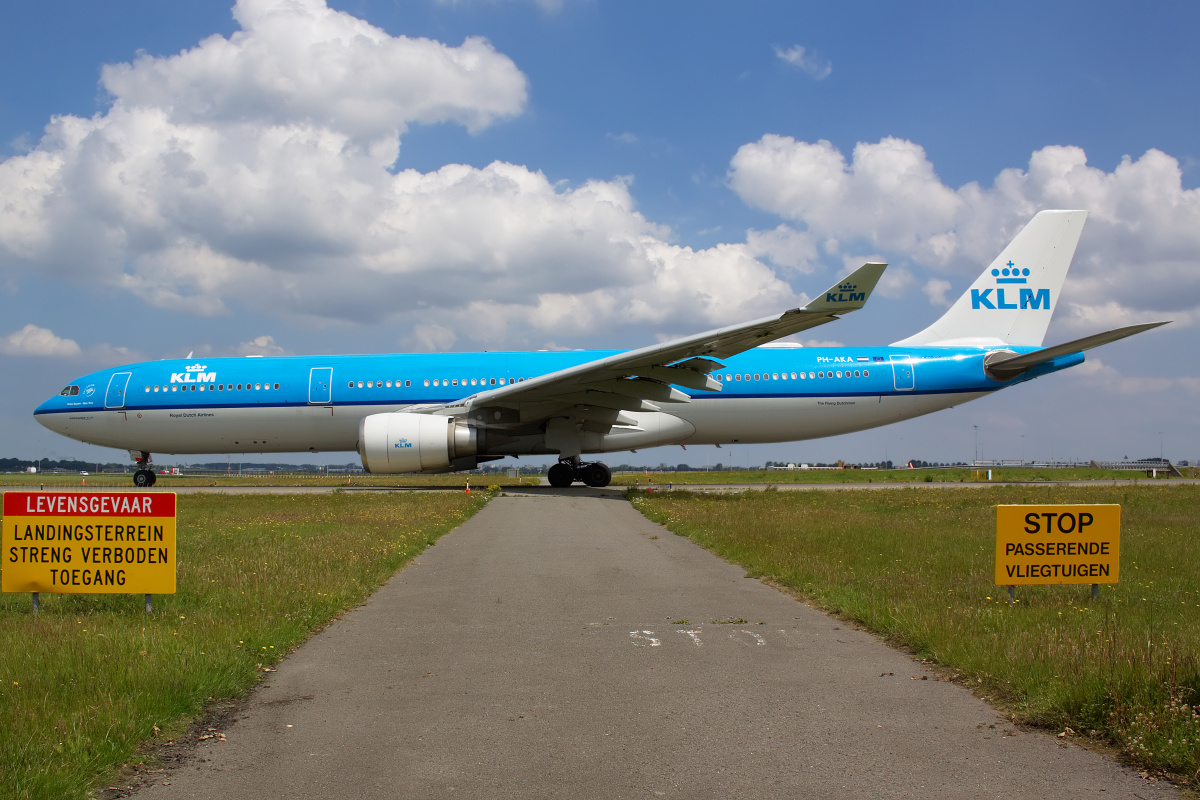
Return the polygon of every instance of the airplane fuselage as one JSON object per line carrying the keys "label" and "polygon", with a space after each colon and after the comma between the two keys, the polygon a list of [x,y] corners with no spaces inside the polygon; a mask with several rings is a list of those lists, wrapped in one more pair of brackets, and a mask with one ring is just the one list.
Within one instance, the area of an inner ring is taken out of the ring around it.
{"label": "airplane fuselage", "polygon": [[[450,404],[477,393],[603,358],[619,351],[523,352],[224,358],[146,362],[98,371],[79,379],[34,411],[39,422],[62,435],[93,444],[131,450],[178,454],[356,451],[360,422],[365,416],[432,404]],[[997,348],[895,347],[801,348],[762,346],[723,360],[726,368],[712,373],[723,385],[720,392],[686,390],[691,402],[660,403],[661,412],[629,412],[639,425],[585,441],[583,452],[607,452],[670,444],[765,443],[811,439],[872,428],[954,406],[1012,384],[1083,362],[1082,353],[1057,358],[1007,383],[986,376],[982,359]],[[553,453],[536,427],[524,429],[506,419],[505,436],[494,436],[484,453],[494,455]],[[471,423],[485,429],[490,419]],[[1013,353],[1037,349],[1013,347]]]}

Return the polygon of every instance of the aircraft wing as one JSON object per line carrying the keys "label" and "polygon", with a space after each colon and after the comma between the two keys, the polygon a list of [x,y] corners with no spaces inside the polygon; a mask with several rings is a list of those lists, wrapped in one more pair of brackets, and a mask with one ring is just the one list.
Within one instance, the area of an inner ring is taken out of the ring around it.
{"label": "aircraft wing", "polygon": [[1097,334],[1062,344],[1045,348],[1021,355],[1004,355],[985,361],[987,373],[998,380],[1005,381],[1018,377],[1038,365],[1062,356],[1080,352],[1167,324],[1169,320],[1128,326]]}
{"label": "aircraft wing", "polygon": [[[802,308],[791,309],[778,316],[771,316],[617,354],[513,384],[485,391],[435,409],[409,409],[443,414],[464,415],[481,408],[496,409],[482,421],[499,420],[507,424],[538,422],[573,407],[584,420],[593,420],[597,429],[607,430],[614,424],[633,423],[632,417],[621,418],[621,411],[660,411],[660,403],[688,402],[691,396],[673,387],[679,386],[698,391],[720,391],[723,385],[709,374],[724,367],[718,361],[754,347],[829,322],[864,305],[887,265],[880,263],[866,263]],[[504,409],[517,412],[518,418],[500,412]]]}

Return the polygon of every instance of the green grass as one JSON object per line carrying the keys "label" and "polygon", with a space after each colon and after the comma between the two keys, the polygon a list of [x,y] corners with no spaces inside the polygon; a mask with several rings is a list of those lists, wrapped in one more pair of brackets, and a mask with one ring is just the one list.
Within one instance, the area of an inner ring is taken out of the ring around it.
{"label": "green grass", "polygon": [[[937,663],[1021,721],[1110,741],[1136,764],[1182,777],[1194,787],[1200,786],[1200,715],[1192,706],[1200,701],[1200,560],[1196,555],[1200,486],[1159,484],[1135,486],[1059,487],[989,487],[976,492],[923,491],[913,488],[828,492],[750,492],[733,494],[633,493],[633,501],[648,517],[804,599],[859,624]],[[1122,504],[1121,582],[1101,588],[1099,601],[1091,602],[1089,586],[1017,586],[1017,604],[1009,606],[1006,588],[994,585],[995,504],[1114,503]]]}
{"label": "green grass", "polygon": [[144,614],[142,595],[41,595],[41,612],[33,614],[29,594],[0,595],[0,796],[7,798],[81,798],[114,777],[119,766],[141,757],[142,742],[178,734],[210,701],[240,696],[260,678],[262,671],[343,610],[358,604],[416,554],[471,515],[486,501],[483,493],[390,493],[271,496],[181,495],[178,504],[178,587],[175,596],[155,596],[153,615]]}
{"label": "green grass", "polygon": [[[613,485],[646,486],[649,478],[657,486],[667,484],[684,485],[731,484],[735,485],[861,483],[896,483],[949,482],[986,483],[987,468],[932,468],[928,469],[862,470],[847,469],[829,470],[757,470],[706,472],[656,472],[613,475]],[[1143,483],[1151,480],[1143,472],[1084,468],[1061,468],[1005,467],[991,469],[994,482],[1040,482],[1093,480]],[[1185,467],[1180,469],[1186,476],[1193,477],[1195,470]],[[1157,480],[1168,480],[1165,476]]]}
{"label": "green grass", "polygon": [[[170,491],[175,487],[197,487],[294,486],[331,487],[348,486],[437,487],[464,487],[469,479],[473,489],[494,485],[506,486],[537,485],[540,480],[538,476],[511,478],[501,474],[474,475],[459,473],[423,475],[370,475],[358,473],[350,476],[344,475],[267,474],[216,476],[159,475],[154,489]],[[43,485],[48,488],[83,487],[90,489],[102,489],[111,487],[132,488],[133,474],[106,473],[84,476],[74,473],[32,475],[16,473],[12,474],[0,474],[0,485],[13,490],[33,490]]]}

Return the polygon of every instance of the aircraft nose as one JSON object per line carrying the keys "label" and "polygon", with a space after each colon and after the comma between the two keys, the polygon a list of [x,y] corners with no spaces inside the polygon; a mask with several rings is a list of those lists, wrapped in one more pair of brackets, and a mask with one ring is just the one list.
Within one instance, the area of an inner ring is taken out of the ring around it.
{"label": "aircraft nose", "polygon": [[42,425],[50,430],[60,433],[62,432],[60,424],[63,415],[54,413],[51,413],[57,409],[57,397],[52,397],[41,404],[35,409],[34,414],[36,420]]}

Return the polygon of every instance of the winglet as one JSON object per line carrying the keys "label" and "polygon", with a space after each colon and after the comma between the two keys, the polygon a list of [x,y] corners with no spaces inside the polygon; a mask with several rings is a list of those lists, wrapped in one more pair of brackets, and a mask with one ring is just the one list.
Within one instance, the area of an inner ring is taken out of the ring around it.
{"label": "winglet", "polygon": [[835,314],[852,311],[863,307],[884,271],[887,265],[883,263],[869,262],[835,284],[805,306],[803,311]]}

